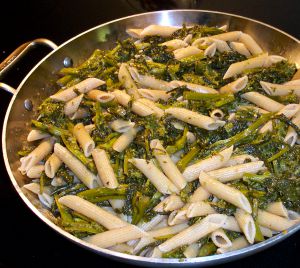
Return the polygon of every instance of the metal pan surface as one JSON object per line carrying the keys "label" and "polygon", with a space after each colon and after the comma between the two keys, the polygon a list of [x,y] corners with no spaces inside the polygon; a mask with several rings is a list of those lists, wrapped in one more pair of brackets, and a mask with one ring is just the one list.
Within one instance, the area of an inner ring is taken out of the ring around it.
{"label": "metal pan surface", "polygon": [[[179,266],[201,266],[214,265],[242,258],[263,250],[283,240],[300,229],[300,224],[289,229],[286,233],[282,233],[262,242],[240,250],[219,255],[180,260],[176,259],[156,259],[129,255],[99,248],[83,241],[66,232],[53,223],[36,200],[22,192],[21,187],[25,184],[24,177],[18,172],[19,160],[17,154],[26,138],[30,120],[35,117],[36,110],[41,101],[53,92],[56,72],[62,68],[65,57],[70,57],[76,65],[90,54],[96,48],[104,49],[111,48],[118,39],[129,38],[125,31],[128,28],[141,28],[151,24],[171,25],[194,24],[205,24],[211,26],[217,26],[228,25],[228,30],[241,30],[253,36],[264,50],[272,54],[281,55],[296,63],[299,69],[300,63],[300,41],[284,32],[269,25],[248,18],[226,13],[201,10],[170,10],[139,14],[122,18],[100,25],[78,35],[64,43],[39,62],[28,74],[23,80],[14,94],[7,110],[3,127],[2,140],[3,155],[6,167],[12,183],[19,195],[29,208],[44,222],[60,234],[77,244],[100,255],[123,262],[146,266],[172,267]],[[24,106],[24,100],[31,99],[33,106],[32,111],[27,111]]]}

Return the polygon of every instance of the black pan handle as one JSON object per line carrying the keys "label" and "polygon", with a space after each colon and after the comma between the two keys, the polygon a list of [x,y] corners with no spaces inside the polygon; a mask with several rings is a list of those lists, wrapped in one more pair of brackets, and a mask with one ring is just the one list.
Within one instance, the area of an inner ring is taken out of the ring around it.
{"label": "black pan handle", "polygon": [[[0,80],[4,75],[4,74],[12,68],[14,64],[20,60],[28,51],[35,47],[39,45],[44,45],[54,50],[58,47],[55,43],[50,40],[43,38],[39,38],[25,43],[20,46],[11,53],[4,61],[0,63]],[[0,83],[0,88],[1,88],[10,93],[14,94],[16,91],[15,89],[4,83]]]}

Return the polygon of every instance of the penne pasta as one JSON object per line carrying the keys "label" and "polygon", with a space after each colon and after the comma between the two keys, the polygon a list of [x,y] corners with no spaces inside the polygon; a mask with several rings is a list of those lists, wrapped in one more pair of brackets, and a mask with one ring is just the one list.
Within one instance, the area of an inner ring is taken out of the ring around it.
{"label": "penne pasta", "polygon": [[184,223],[176,225],[172,226],[169,226],[148,232],[148,236],[146,237],[142,237],[135,247],[134,248],[134,254],[138,253],[141,249],[156,241],[157,239],[161,237],[173,235],[178,233],[187,228],[188,228],[189,225],[187,223]]}
{"label": "penne pasta", "polygon": [[69,117],[71,120],[82,119],[88,117],[90,115],[87,109],[83,108],[78,108],[78,110],[76,110],[73,114],[69,115]]}
{"label": "penne pasta", "polygon": [[268,95],[273,96],[285,96],[292,93],[297,94],[295,95],[300,96],[300,85],[295,85],[287,84],[289,85],[283,84],[274,84],[263,81],[259,81],[261,86]]}
{"label": "penne pasta", "polygon": [[50,178],[54,178],[55,175],[58,170],[62,164],[62,161],[53,153],[47,160],[45,163],[45,172],[46,176]]}
{"label": "penne pasta", "polygon": [[230,42],[230,45],[231,49],[247,57],[248,59],[251,55],[251,54],[248,49],[245,45],[246,44],[244,44],[240,42]]}
{"label": "penne pasta", "polygon": [[280,200],[279,202],[275,202],[271,203],[267,206],[266,211],[273,214],[283,217],[288,218],[288,212],[284,205]]}
{"label": "penne pasta", "polygon": [[135,126],[135,123],[133,122],[120,119],[116,119],[110,123],[110,127],[115,131],[120,133],[124,133],[126,132]]}
{"label": "penne pasta", "polygon": [[260,226],[259,227],[261,232],[264,237],[268,237],[269,238],[273,236],[273,234],[272,230],[266,227]]}
{"label": "penne pasta", "polygon": [[228,216],[222,227],[223,229],[236,232],[242,232],[236,219],[234,216]]}
{"label": "penne pasta", "polygon": [[189,202],[192,203],[193,203],[206,200],[207,199],[210,197],[210,193],[206,191],[203,187],[202,188],[201,186],[197,188],[194,192],[189,198]]}
{"label": "penne pasta", "polygon": [[249,246],[249,244],[247,240],[246,240],[243,236],[236,239],[232,242],[232,246],[228,248],[218,248],[217,251],[218,254],[222,254],[224,253],[233,251],[244,248],[248,246]]}
{"label": "penne pasta", "polygon": [[87,94],[88,98],[92,99],[93,100],[97,101],[101,103],[106,103],[111,101],[116,97],[111,93],[102,91],[94,89],[94,90],[89,91]]}
{"label": "penne pasta", "polygon": [[87,169],[85,165],[80,162],[76,157],[72,155],[72,153],[68,151],[68,149],[57,143],[56,143],[54,147],[54,152],[57,157],[63,162],[65,163],[65,164],[77,177],[80,180],[89,188],[94,188],[98,186],[97,179],[97,177]]}
{"label": "penne pasta", "polygon": [[257,219],[258,224],[264,227],[266,227],[274,231],[282,231],[286,230],[298,222],[296,221],[290,220],[271,213],[262,210],[258,210]]}
{"label": "penne pasta", "polygon": [[193,258],[197,257],[200,247],[198,243],[193,243],[189,245],[188,246],[184,251],[183,253],[186,258]]}
{"label": "penne pasta", "polygon": [[140,88],[141,89],[138,89],[139,94],[144,98],[146,98],[150,100],[155,102],[159,100],[167,101],[170,97],[171,95],[163,90],[148,89],[144,89]]}
{"label": "penne pasta", "polygon": [[159,140],[155,139],[150,142],[150,148],[152,149],[153,155],[154,155],[163,171],[171,182],[179,189],[181,190],[185,187],[187,183],[185,179],[177,167],[173,162],[163,146]]}
{"label": "penne pasta", "polygon": [[195,40],[192,44],[194,46],[202,45],[206,45],[212,43],[216,38],[216,40],[229,41],[234,41],[238,40],[242,33],[241,31],[230,31],[232,32],[228,32],[211,36],[207,37],[202,37]]}
{"label": "penne pasta", "polygon": [[148,99],[144,98],[140,98],[137,102],[141,103],[146,106],[150,108],[153,112],[153,114],[157,116],[159,118],[160,118],[164,115],[164,111],[160,108],[156,106],[154,102]]}
{"label": "penne pasta", "polygon": [[66,103],[64,107],[64,113],[68,116],[70,116],[74,114],[78,109],[84,95],[82,94],[72,99],[67,102]]}
{"label": "penne pasta", "polygon": [[75,137],[83,151],[85,156],[88,157],[90,156],[92,152],[95,147],[95,143],[86,130],[83,124],[81,123],[79,123],[75,125],[73,129],[73,133]]}
{"label": "penne pasta", "polygon": [[43,165],[36,165],[32,167],[27,171],[26,176],[32,179],[36,179],[41,177],[39,176],[41,176],[43,171],[45,170],[45,166]]}
{"label": "penne pasta", "polygon": [[92,152],[92,156],[94,161],[100,178],[104,186],[108,188],[117,188],[119,184],[116,177],[113,169],[111,165],[108,157],[105,151],[101,149],[94,149]]}
{"label": "penne pasta", "polygon": [[140,238],[144,236],[147,236],[147,233],[143,231],[134,225],[130,225],[126,226],[96,234],[91,236],[85,237],[84,240],[89,243],[93,244],[102,248],[106,248],[114,246],[131,240]]}
{"label": "penne pasta", "polygon": [[216,42],[211,43],[205,50],[204,53],[205,58],[206,57],[213,57],[215,55],[217,48]]}
{"label": "penne pasta", "polygon": [[[284,139],[284,141],[292,146],[294,146],[297,140],[298,136],[295,130],[295,129],[290,126],[288,129],[287,133]],[[300,112],[298,111],[294,116],[292,119],[292,123],[296,125],[298,127],[300,127]]]}
{"label": "penne pasta", "polygon": [[169,108],[165,110],[165,114],[169,114],[178,119],[182,121],[195,126],[201,128],[208,130],[215,130],[225,124],[225,121],[218,120],[212,119],[212,118],[193,111],[183,108]]}
{"label": "penne pasta", "polygon": [[242,97],[243,98],[253,103],[261,108],[266,110],[270,112],[277,112],[284,108],[284,105],[269,98],[259,93],[255,92],[248,92],[241,95]]}
{"label": "penne pasta", "polygon": [[221,227],[226,219],[227,215],[217,214],[211,214],[199,222],[191,226],[177,234],[158,246],[159,250],[163,252],[168,252],[183,245],[188,245],[195,242],[201,238],[211,233]]}
{"label": "penne pasta", "polygon": [[225,163],[224,167],[236,166],[237,165],[243,164],[247,162],[256,162],[260,160],[258,158],[248,154],[244,154],[240,155],[233,156]]}
{"label": "penne pasta", "polygon": [[43,139],[51,137],[50,136],[49,134],[36,129],[34,129],[30,131],[27,137],[27,141],[30,142]]}
{"label": "penne pasta", "polygon": [[142,38],[146,36],[152,35],[156,35],[164,37],[167,37],[171,35],[177,30],[181,27],[173,26],[154,25],[150,25],[143,29],[134,29],[134,31],[131,29],[126,30],[127,33],[133,37]]}
{"label": "penne pasta", "polygon": [[79,83],[55,94],[50,96],[51,99],[59,101],[66,102],[76,97],[77,96],[76,91],[83,94],[86,93],[91,90],[105,84],[105,83],[106,82],[96,78],[87,78]]}
{"label": "penne pasta", "polygon": [[131,100],[130,94],[129,96],[125,91],[118,90],[114,90],[112,93],[115,97],[116,101],[121,105],[127,107],[129,103]]}
{"label": "penne pasta", "polygon": [[181,209],[172,211],[169,215],[168,220],[168,225],[171,226],[177,225],[183,223],[187,221],[188,219],[186,215],[186,206],[185,206]]}
{"label": "penne pasta", "polygon": [[126,226],[131,226],[130,224],[109,212],[92,203],[77,196],[73,195],[67,195],[60,198],[59,199],[59,203],[95,221],[109,230],[114,229],[119,229]]}
{"label": "penne pasta", "polygon": [[244,76],[220,88],[220,93],[236,93],[244,89],[246,86],[248,82],[248,76]]}
{"label": "penne pasta", "polygon": [[149,179],[159,192],[165,194],[178,193],[178,189],[161,171],[154,165],[152,161],[147,161],[144,159],[140,159],[134,158],[129,161],[137,168]]}
{"label": "penne pasta", "polygon": [[209,175],[202,171],[200,174],[199,179],[202,187],[203,187],[209,192],[217,197],[226,201],[236,206],[237,207],[242,209],[251,214],[252,210],[252,209],[250,204],[247,198],[238,190],[234,188],[224,184],[213,178],[209,176]]}
{"label": "penne pasta", "polygon": [[182,81],[174,80],[170,82],[171,87],[174,88],[185,86],[188,89],[192,91],[194,91],[200,93],[218,93],[218,91],[212,88],[211,88],[201,85],[186,82]]}
{"label": "penne pasta", "polygon": [[223,114],[222,110],[218,109],[214,109],[214,110],[210,112],[210,117],[211,117],[216,120],[220,120],[224,118],[224,112]]}
{"label": "penne pasta", "polygon": [[223,229],[218,229],[213,232],[212,232],[210,237],[211,237],[212,242],[219,248],[230,248],[232,246],[232,242],[231,241],[226,234]]}
{"label": "penne pasta", "polygon": [[175,50],[189,46],[188,45],[188,43],[183,40],[179,39],[172,39],[174,40],[167,41],[161,44],[162,46],[166,46],[169,50]]}
{"label": "penne pasta", "polygon": [[189,46],[181,48],[180,48],[173,51],[175,59],[180,60],[187,57],[195,55],[198,55],[202,53],[202,50],[201,50],[194,46]]}
{"label": "penne pasta", "polygon": [[231,64],[222,79],[226,79],[234,76],[240,74],[246,70],[262,67],[268,67],[278,62],[285,60],[285,58],[279,56],[273,55],[269,56],[267,55],[269,54],[265,53],[256,57],[248,59],[247,60]]}
{"label": "penne pasta", "polygon": [[121,152],[125,150],[130,144],[134,139],[136,136],[136,135],[140,129],[141,128],[132,127],[134,128],[130,128],[127,132],[124,132],[114,143],[112,147],[113,149],[114,150],[120,153]]}
{"label": "penne pasta", "polygon": [[131,95],[136,99],[138,99],[140,96],[138,92],[137,87],[130,74],[128,65],[126,63],[122,63],[119,70],[118,74],[118,78],[121,83],[126,90],[129,95]]}
{"label": "penne pasta", "polygon": [[135,82],[136,82],[143,87],[155,89],[160,90],[169,91],[173,88],[170,85],[170,83],[163,80],[160,80],[148,75],[143,75],[138,73],[137,69],[133,67],[129,67],[129,71],[131,75]]}
{"label": "penne pasta", "polygon": [[191,43],[193,36],[192,34],[188,34],[183,40],[185,42],[189,44]]}
{"label": "penne pasta", "polygon": [[243,33],[242,33],[239,38],[239,42],[242,42],[247,48],[251,53],[253,55],[257,55],[263,53],[263,51],[259,45],[257,43],[249,34]]}
{"label": "penne pasta", "polygon": [[227,52],[231,51],[231,50],[226,41],[213,38],[211,38],[216,45],[216,47],[217,51],[222,52],[220,53]]}
{"label": "penne pasta", "polygon": [[86,125],[84,126],[86,130],[90,135],[94,129],[95,130],[96,127],[95,124],[89,124],[91,125]]}
{"label": "penne pasta", "polygon": [[207,203],[202,201],[197,201],[199,202],[192,203],[188,203],[186,207],[185,206],[186,212],[187,219],[188,218],[198,217],[201,216],[205,216],[207,215],[216,213],[214,209]]}
{"label": "penne pasta", "polygon": [[133,247],[126,244],[127,243],[122,243],[111,247],[108,247],[108,249],[114,251],[122,253],[133,254]]}
{"label": "penne pasta", "polygon": [[189,166],[184,170],[183,175],[187,181],[192,181],[198,178],[200,174],[201,171],[209,171],[222,167],[230,158],[233,150],[233,146],[221,151],[217,154],[205,159],[203,159],[196,163]]}
{"label": "penne pasta", "polygon": [[248,213],[242,209],[238,208],[235,213],[234,215],[237,221],[247,240],[251,245],[252,243],[253,245],[256,232],[256,229],[254,221],[252,216]]}
{"label": "penne pasta", "polygon": [[263,161],[258,161],[254,162],[251,162],[223,168],[207,172],[208,175],[218,180],[223,183],[228,182],[234,180],[241,179],[245,173],[251,173],[255,174],[262,170],[266,169]]}
{"label": "penne pasta", "polygon": [[21,165],[18,170],[24,175],[34,166],[36,165],[42,160],[50,153],[52,152],[55,139],[53,138],[47,138],[42,141],[33,151],[26,156],[25,156],[20,159]]}
{"label": "penne pasta", "polygon": [[[293,78],[292,80],[285,83],[283,84],[286,85],[295,85],[293,86],[297,85],[300,85],[300,79],[295,79]],[[299,70],[298,70],[295,75],[298,73],[300,73]]]}
{"label": "penne pasta", "polygon": [[167,197],[163,200],[157,205],[155,206],[153,210],[156,212],[167,212],[176,210],[182,208],[184,205],[180,197],[174,194],[171,195]]}

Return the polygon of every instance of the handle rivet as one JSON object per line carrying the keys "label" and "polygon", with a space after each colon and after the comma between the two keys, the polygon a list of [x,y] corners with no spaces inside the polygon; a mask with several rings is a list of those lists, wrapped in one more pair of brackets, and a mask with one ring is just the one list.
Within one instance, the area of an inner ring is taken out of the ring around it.
{"label": "handle rivet", "polygon": [[64,68],[65,67],[72,67],[73,65],[73,60],[69,57],[65,57],[63,61]]}
{"label": "handle rivet", "polygon": [[31,111],[33,108],[33,104],[31,100],[30,99],[26,99],[24,102],[24,106],[26,110]]}

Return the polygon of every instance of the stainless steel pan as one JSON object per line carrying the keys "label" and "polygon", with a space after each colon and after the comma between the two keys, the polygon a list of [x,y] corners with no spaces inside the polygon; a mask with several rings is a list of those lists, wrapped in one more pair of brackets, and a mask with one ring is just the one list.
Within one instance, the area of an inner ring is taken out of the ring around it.
{"label": "stainless steel pan", "polygon": [[35,44],[42,43],[55,49],[35,66],[24,79],[16,90],[0,82],[1,87],[14,94],[7,110],[3,128],[2,141],[3,154],[6,167],[12,183],[20,196],[30,209],[44,222],[60,234],[79,245],[103,256],[129,263],[147,266],[196,266],[213,265],[234,260],[253,254],[269,247],[283,240],[300,229],[300,225],[295,226],[286,233],[277,235],[261,243],[236,251],[224,254],[183,260],[171,259],[154,259],[128,255],[96,247],[76,238],[58,227],[43,212],[37,201],[24,194],[21,190],[25,178],[18,172],[19,160],[17,154],[28,133],[28,127],[30,120],[34,118],[36,109],[42,100],[53,93],[53,85],[56,78],[55,73],[62,68],[66,57],[70,57],[75,64],[79,63],[97,48],[104,49],[113,47],[116,40],[128,37],[125,31],[129,27],[136,28],[144,27],[150,24],[176,25],[189,24],[205,24],[213,26],[220,26],[227,24],[230,30],[241,30],[252,35],[266,51],[286,57],[300,66],[300,42],[295,38],[269,25],[240,16],[218,12],[199,10],[175,10],[171,11],[163,11],[134,15],[116,20],[100,25],[74,37],[57,48],[50,40],[38,39],[31,43],[26,43],[13,54],[4,64],[0,64],[0,78],[2,71],[6,71],[12,64],[16,60]]}

